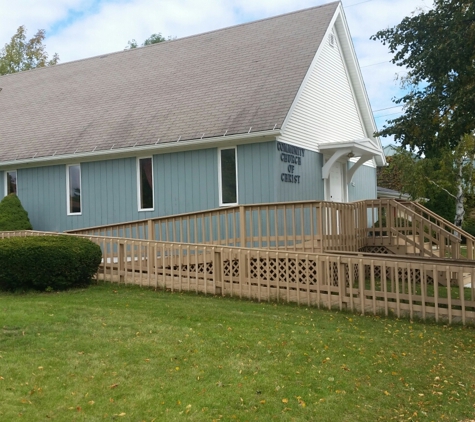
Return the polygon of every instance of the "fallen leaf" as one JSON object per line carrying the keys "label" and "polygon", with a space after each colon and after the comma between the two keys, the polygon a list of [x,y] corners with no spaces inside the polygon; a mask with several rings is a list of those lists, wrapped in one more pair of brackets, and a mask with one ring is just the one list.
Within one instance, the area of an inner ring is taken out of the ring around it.
{"label": "fallen leaf", "polygon": [[115,388],[120,384],[114,384],[110,386],[111,389]]}
{"label": "fallen leaf", "polygon": [[288,403],[288,399],[287,398],[283,398],[282,401],[284,403]]}

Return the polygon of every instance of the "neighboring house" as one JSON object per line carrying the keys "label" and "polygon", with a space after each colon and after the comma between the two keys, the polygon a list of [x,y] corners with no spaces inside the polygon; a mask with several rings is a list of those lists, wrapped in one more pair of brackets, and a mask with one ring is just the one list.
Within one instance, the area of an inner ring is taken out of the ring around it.
{"label": "neighboring house", "polygon": [[380,199],[396,199],[411,200],[411,198],[409,194],[404,193],[391,189],[378,186],[377,189],[377,198]]}
{"label": "neighboring house", "polygon": [[0,197],[12,191],[19,195],[35,229],[58,231],[215,208],[230,205],[305,200],[330,200],[343,202],[376,197],[376,167],[386,163],[379,139],[373,137],[376,128],[341,3],[335,2],[326,5],[203,34],[77,61],[0,77],[0,178]]}

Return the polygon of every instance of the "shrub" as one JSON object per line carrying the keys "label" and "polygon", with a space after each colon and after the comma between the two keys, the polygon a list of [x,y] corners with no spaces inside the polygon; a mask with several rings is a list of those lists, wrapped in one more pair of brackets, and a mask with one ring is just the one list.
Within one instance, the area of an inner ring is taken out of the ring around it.
{"label": "shrub", "polygon": [[96,273],[102,258],[102,253],[100,247],[89,240],[73,236],[59,235],[58,236],[24,237],[16,237],[0,240],[0,290],[26,290],[33,289],[42,291],[47,290],[63,290],[68,288],[86,286],[91,283],[92,276]]}
{"label": "shrub", "polygon": [[0,204],[0,231],[28,230],[32,230],[32,226],[28,217],[28,213],[23,207],[18,197],[13,193],[4,197]]}

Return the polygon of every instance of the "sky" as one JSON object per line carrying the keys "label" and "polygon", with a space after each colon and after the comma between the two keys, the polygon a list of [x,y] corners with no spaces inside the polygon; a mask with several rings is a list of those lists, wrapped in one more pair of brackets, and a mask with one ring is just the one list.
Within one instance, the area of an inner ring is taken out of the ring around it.
{"label": "sky", "polygon": [[[160,33],[166,37],[182,37],[252,21],[327,3],[330,0],[13,0],[0,0],[0,48],[8,42],[19,26],[24,25],[28,29],[27,36],[32,37],[39,28],[46,31],[45,45],[50,57],[55,53],[59,55],[61,63],[122,50],[128,45],[128,41],[134,39],[140,44],[153,33]],[[369,38],[380,30],[397,25],[405,16],[409,16],[417,10],[428,10],[432,5],[432,0],[342,0],[343,6],[377,125],[380,130],[387,120],[399,116],[402,110],[392,102],[392,98],[401,96],[402,92],[397,79],[405,74],[405,70],[390,63],[392,56],[379,41],[373,41]],[[383,146],[391,143],[392,139],[382,138]]]}

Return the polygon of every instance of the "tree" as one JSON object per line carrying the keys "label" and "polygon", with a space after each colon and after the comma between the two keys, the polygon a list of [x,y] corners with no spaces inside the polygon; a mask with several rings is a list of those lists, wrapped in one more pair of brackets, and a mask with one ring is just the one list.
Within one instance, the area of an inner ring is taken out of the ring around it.
{"label": "tree", "polygon": [[473,158],[473,151],[463,148],[457,152],[456,147],[475,132],[475,32],[475,2],[471,0],[434,0],[434,8],[428,11],[421,11],[410,17],[406,17],[395,27],[380,31],[370,38],[383,42],[394,56],[392,62],[397,65],[407,68],[408,74],[403,80],[403,86],[407,92],[402,97],[394,100],[396,104],[402,104],[404,113],[399,117],[389,121],[377,135],[382,136],[393,136],[401,145],[428,157],[434,157],[451,150],[454,160],[453,167],[458,169],[458,179],[455,225],[463,225],[463,189],[462,183],[463,163],[469,155]]}
{"label": "tree", "polygon": [[[414,154],[401,147],[394,149],[395,153],[387,158],[388,166],[378,169],[378,186],[393,189],[410,195],[413,200],[426,200],[425,205],[430,209],[448,220],[453,219],[454,215],[463,218],[457,225],[465,227],[465,209],[475,210],[475,193],[474,162],[473,150],[475,140],[474,136],[466,136],[453,151],[448,148],[438,150],[436,154],[423,157],[418,157]],[[462,209],[457,210],[456,206],[463,205]]]}
{"label": "tree", "polygon": [[3,75],[36,68],[58,64],[59,56],[55,53],[52,59],[48,61],[48,54],[45,50],[45,46],[43,43],[45,36],[45,31],[41,29],[37,31],[34,37],[29,40],[26,37],[26,30],[25,26],[20,26],[12,37],[10,43],[7,43],[0,51],[0,75]]}
{"label": "tree", "polygon": [[[145,46],[171,40],[176,39],[169,36],[168,38],[163,37],[161,33],[156,33],[158,34],[153,34],[143,42],[140,46]],[[138,42],[134,39],[130,40],[132,41],[128,41],[128,46],[124,49],[131,49],[139,47]]]}

